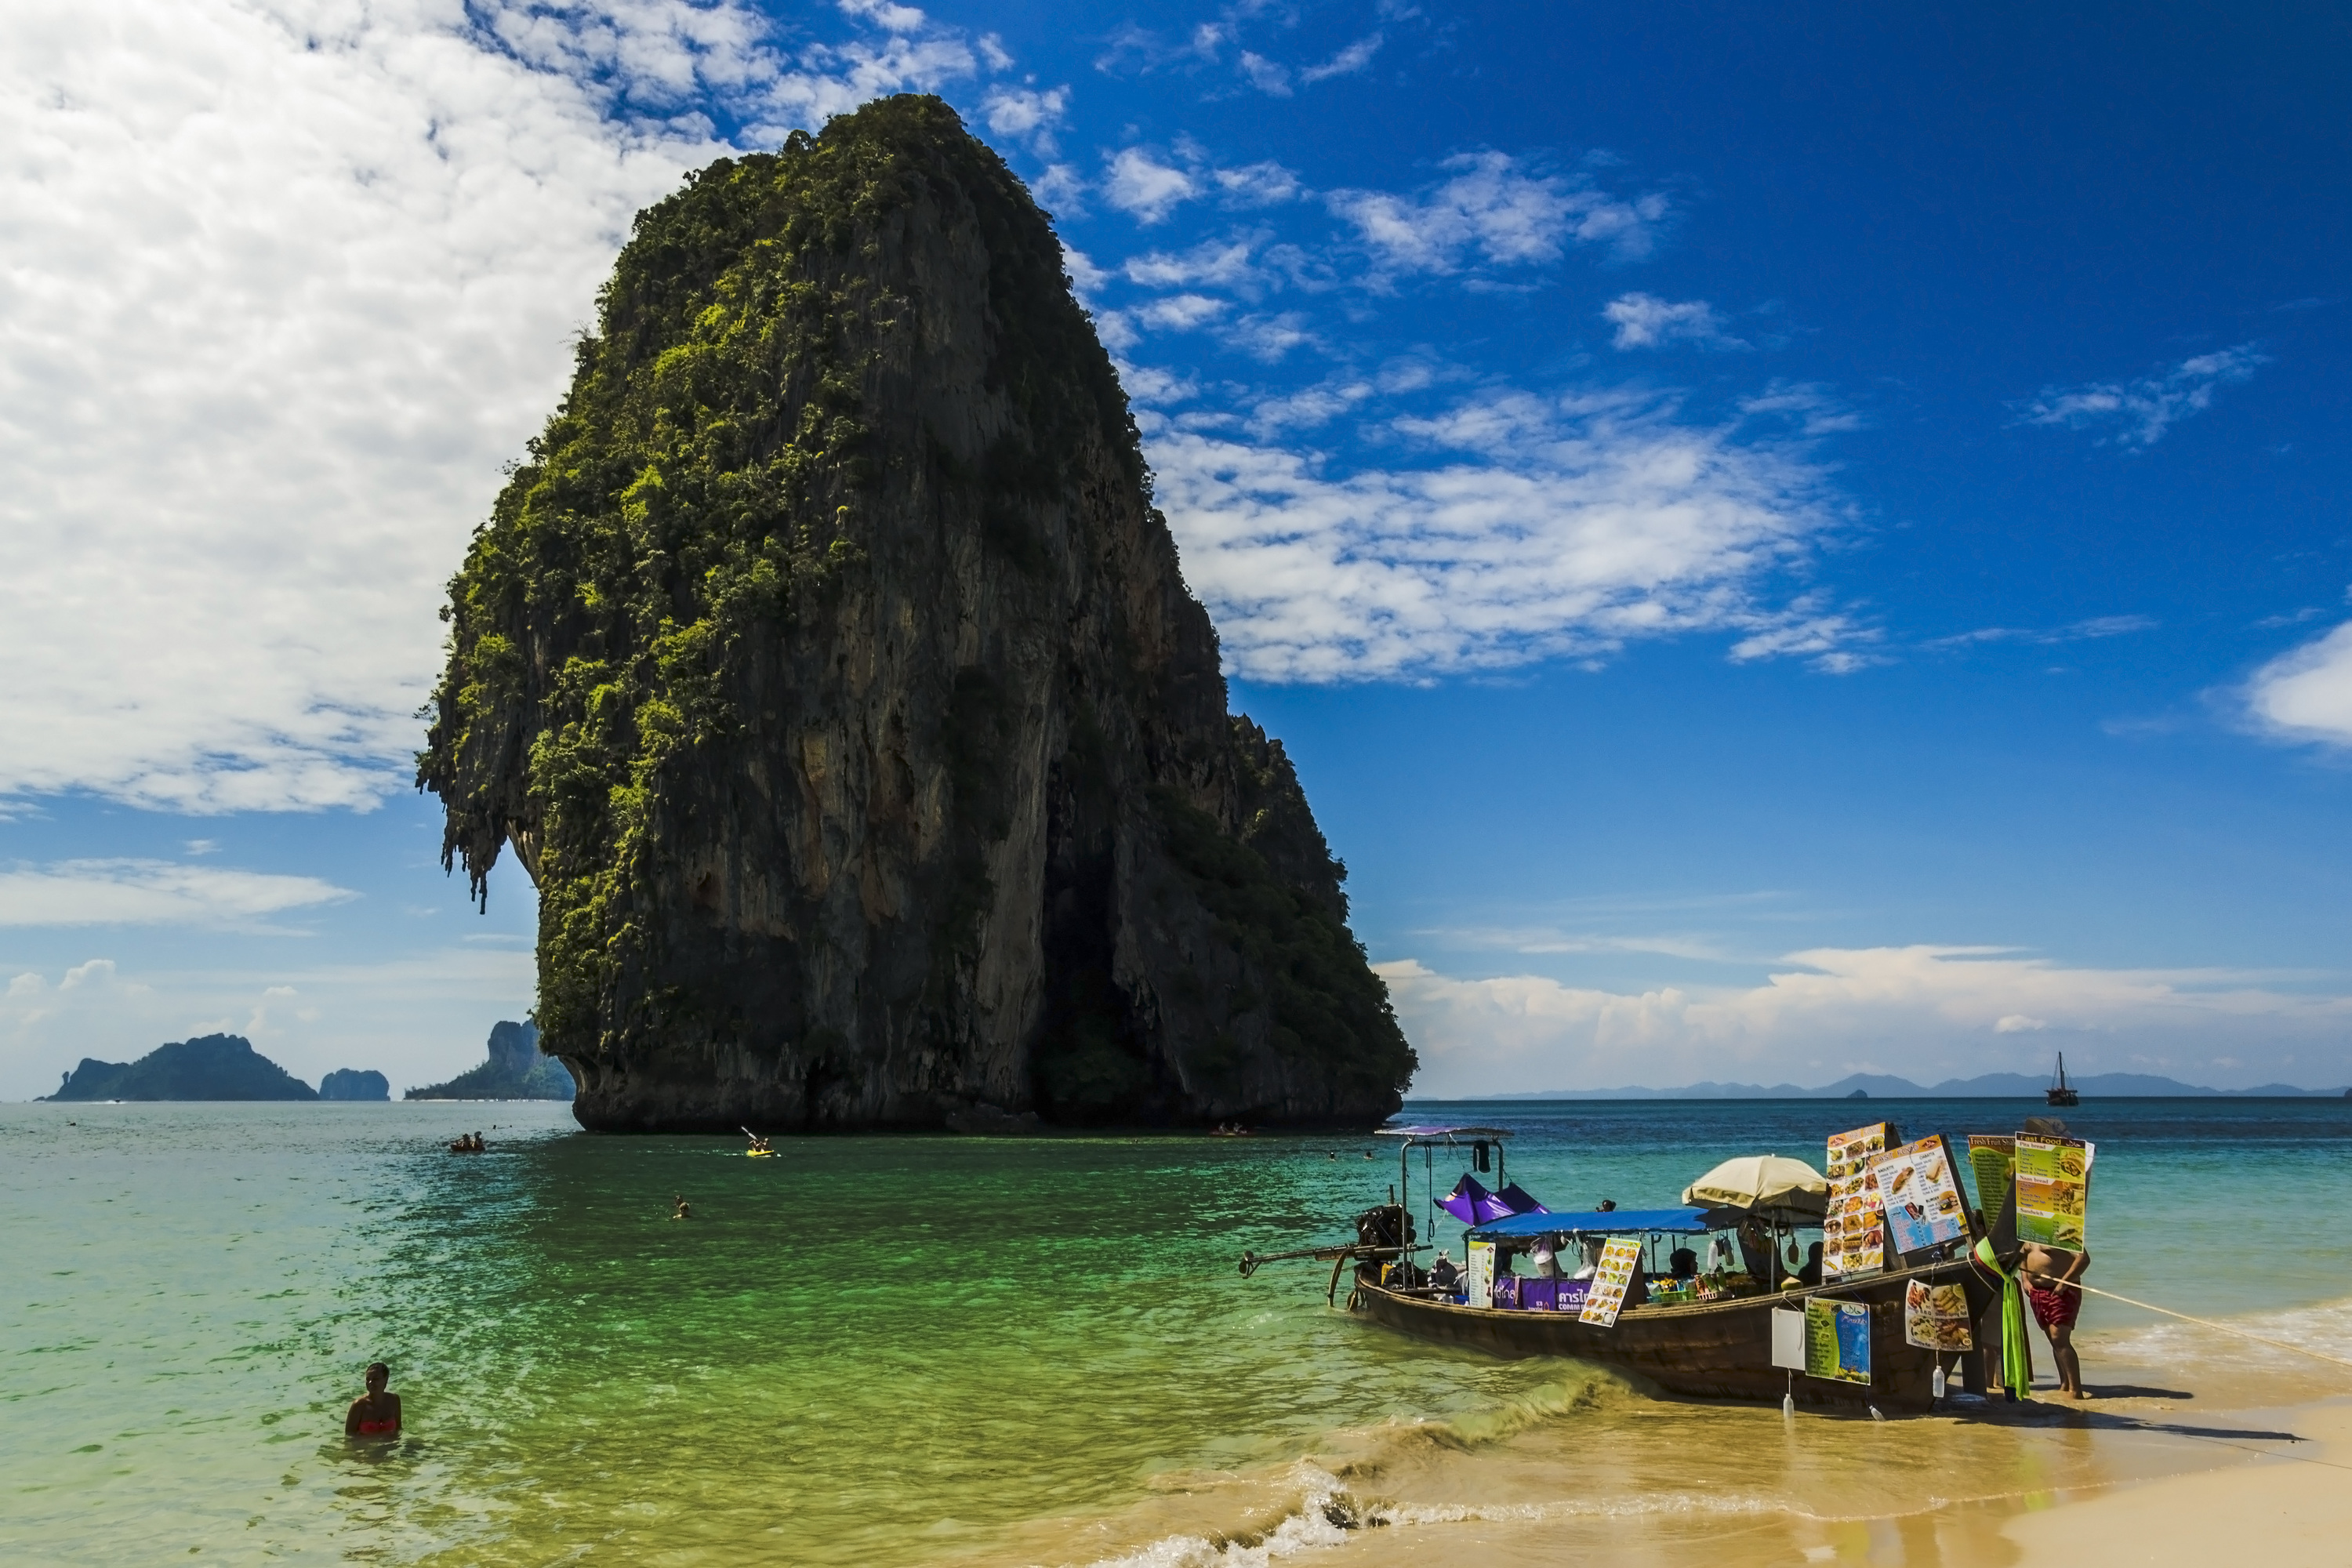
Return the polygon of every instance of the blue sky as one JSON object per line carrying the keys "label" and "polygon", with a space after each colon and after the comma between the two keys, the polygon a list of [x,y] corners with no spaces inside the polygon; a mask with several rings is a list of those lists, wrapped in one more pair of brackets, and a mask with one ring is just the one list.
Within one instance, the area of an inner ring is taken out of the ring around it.
{"label": "blue sky", "polygon": [[348,1064],[417,1083],[478,1060],[489,1023],[530,1005],[530,890],[503,870],[484,916],[437,868],[438,825],[403,767],[436,659],[436,594],[511,458],[550,407],[630,212],[730,145],[756,149],[883,90],[941,91],[1040,193],[1135,399],[1189,579],[1217,616],[1237,700],[1289,744],[1435,1092],[2011,1069],[2153,1070],[2216,1084],[2352,1082],[2346,764],[2352,731],[2352,520],[2346,515],[2352,184],[2347,23],[2320,7],[1950,8],[1938,16],[1826,6],[808,6],[113,1],[13,8],[0,23],[0,174],[10,238],[0,280],[0,1097],[44,1092],[82,1054],[121,1058],[200,1028],[234,1027],[306,1077]]}

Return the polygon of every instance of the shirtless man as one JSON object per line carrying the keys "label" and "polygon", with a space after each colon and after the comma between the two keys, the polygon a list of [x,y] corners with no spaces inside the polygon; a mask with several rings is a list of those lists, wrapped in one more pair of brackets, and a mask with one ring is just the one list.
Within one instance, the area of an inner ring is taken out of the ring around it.
{"label": "shirtless man", "polygon": [[2082,1304],[2082,1292],[2071,1286],[2087,1271],[2088,1250],[2073,1251],[2027,1242],[2021,1268],[2032,1313],[2048,1336],[2059,1375],[2061,1396],[2082,1400],[2090,1397],[2082,1384],[2078,1354],[2073,1345],[2073,1332]]}
{"label": "shirtless man", "polygon": [[388,1366],[379,1361],[367,1366],[364,1375],[366,1393],[352,1402],[347,1413],[345,1436],[359,1437],[397,1437],[402,1425],[401,1396],[387,1392]]}

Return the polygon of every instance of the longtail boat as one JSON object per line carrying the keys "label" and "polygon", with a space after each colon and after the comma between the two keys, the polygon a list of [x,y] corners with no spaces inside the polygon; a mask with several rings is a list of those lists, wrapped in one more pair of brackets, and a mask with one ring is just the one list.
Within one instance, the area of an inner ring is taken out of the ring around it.
{"label": "longtail boat", "polygon": [[[1635,1243],[1654,1260],[1660,1244],[1736,1230],[1746,1215],[1700,1206],[1559,1214],[1544,1209],[1507,1182],[1502,1172],[1502,1128],[1415,1127],[1382,1130],[1401,1138],[1400,1181],[1389,1199],[1357,1215],[1355,1244],[1243,1259],[1244,1275],[1279,1257],[1311,1257],[1334,1263],[1332,1299],[1344,1268],[1354,1265],[1347,1309],[1386,1329],[1504,1357],[1564,1356],[1620,1370],[1669,1395],[1696,1399],[1796,1403],[1893,1411],[1926,1411],[1945,1387],[1982,1392],[1984,1361],[1977,1354],[1916,1344],[1906,1317],[1920,1289],[1936,1289],[1948,1312],[1962,1300],[1971,1339],[2000,1324],[2000,1274],[1973,1260],[1973,1231],[1865,1275],[1777,1289],[1741,1272],[1709,1292],[1695,1279],[1688,1295],[1712,1299],[1636,1300],[1595,1321],[1584,1310],[1593,1281],[1559,1278],[1480,1280],[1466,1289],[1433,1279],[1415,1257],[1426,1252],[1412,1214],[1410,1151],[1447,1148],[1471,1153],[1477,1167],[1495,1166],[1499,1191],[1489,1194],[1467,1171],[1453,1194],[1433,1204],[1466,1221],[1465,1242],[1507,1256],[1515,1245],[1599,1248],[1610,1241]],[[1809,1374],[1792,1366],[1790,1343],[1815,1300],[1856,1335],[1866,1312],[1866,1382]],[[1776,1275],[1784,1226],[1775,1226],[1763,1251]]]}

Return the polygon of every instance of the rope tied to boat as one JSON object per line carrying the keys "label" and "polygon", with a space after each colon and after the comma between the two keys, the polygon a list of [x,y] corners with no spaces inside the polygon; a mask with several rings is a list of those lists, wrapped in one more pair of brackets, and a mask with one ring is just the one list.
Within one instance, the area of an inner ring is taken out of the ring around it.
{"label": "rope tied to boat", "polygon": [[2287,1342],[2273,1339],[2227,1324],[2206,1320],[2072,1280],[2051,1280],[2049,1288],[2073,1289],[2079,1292],[2098,1296],[2219,1331],[2352,1369],[2352,1361]]}

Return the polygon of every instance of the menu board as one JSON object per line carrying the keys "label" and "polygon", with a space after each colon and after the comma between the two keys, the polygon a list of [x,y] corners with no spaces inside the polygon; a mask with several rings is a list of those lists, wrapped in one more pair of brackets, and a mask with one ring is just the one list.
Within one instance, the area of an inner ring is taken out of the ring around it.
{"label": "menu board", "polygon": [[1871,1361],[1870,1309],[1866,1303],[1832,1300],[1814,1296],[1805,1301],[1805,1373],[1811,1376],[1868,1385],[1872,1382]]}
{"label": "menu board", "polygon": [[1914,1279],[1907,1288],[1905,1302],[1905,1334],[1908,1344],[1940,1352],[1961,1352],[1974,1349],[1969,1310],[1965,1289],[1959,1284],[1930,1284]]}
{"label": "menu board", "polygon": [[2015,1137],[2004,1135],[1971,1135],[1969,1139],[1969,1159],[1978,1205],[1988,1229],[1998,1226],[2010,1194],[2015,1166]]}
{"label": "menu board", "polygon": [[1907,1258],[1962,1236],[1967,1230],[1965,1208],[1948,1144],[1940,1134],[1891,1150],[1871,1162],[1888,1237],[1895,1251]]}
{"label": "menu board", "polygon": [[1476,1309],[1492,1306],[1495,1272],[1495,1247],[1493,1243],[1475,1240],[1468,1243],[1465,1304]]}
{"label": "menu board", "polygon": [[1884,1265],[1884,1238],[1878,1179],[1871,1163],[1894,1142],[1895,1128],[1883,1121],[1832,1136],[1827,1140],[1826,1170],[1830,1188],[1824,1227],[1822,1279],[1878,1272]]}
{"label": "menu board", "polygon": [[2082,1141],[2060,1137],[2021,1134],[2015,1139],[2018,1240],[2076,1251],[2084,1247],[2087,1188],[2094,1147]]}
{"label": "menu board", "polygon": [[1642,1242],[1636,1237],[1612,1238],[1604,1247],[1580,1315],[1580,1321],[1607,1326],[1614,1324],[1642,1255]]}

